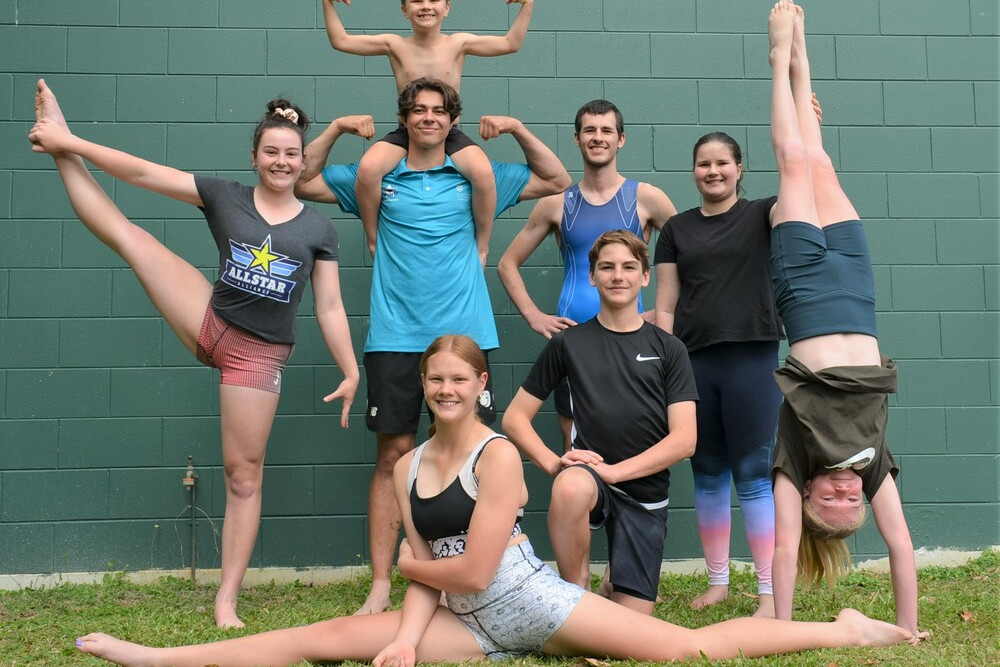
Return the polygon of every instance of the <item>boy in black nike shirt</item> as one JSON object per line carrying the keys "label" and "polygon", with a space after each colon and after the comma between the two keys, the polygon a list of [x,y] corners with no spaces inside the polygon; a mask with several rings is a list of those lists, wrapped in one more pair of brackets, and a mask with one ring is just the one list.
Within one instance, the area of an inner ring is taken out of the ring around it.
{"label": "boy in black nike shirt", "polygon": [[[594,319],[553,335],[505,413],[503,427],[515,444],[537,465],[554,477],[548,522],[560,576],[588,588],[590,532],[603,526],[607,532],[612,600],[648,614],[652,612],[657,592],[667,520],[669,466],[692,455],[696,440],[695,405],[698,395],[685,346],[675,337],[644,321],[637,308],[638,293],[649,281],[648,248],[635,235],[613,230],[599,237],[589,255],[591,280],[600,295],[600,311]],[[569,379],[574,427],[573,449],[561,456],[545,445],[531,424],[547,395],[565,378]]]}

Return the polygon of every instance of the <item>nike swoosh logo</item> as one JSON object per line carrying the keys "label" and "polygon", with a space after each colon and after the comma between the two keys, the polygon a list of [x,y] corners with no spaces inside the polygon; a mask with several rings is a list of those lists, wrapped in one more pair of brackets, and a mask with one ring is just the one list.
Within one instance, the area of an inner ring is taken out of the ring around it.
{"label": "nike swoosh logo", "polygon": [[647,357],[640,354],[637,354],[635,358],[638,362],[654,360],[660,359],[660,356],[651,356]]}

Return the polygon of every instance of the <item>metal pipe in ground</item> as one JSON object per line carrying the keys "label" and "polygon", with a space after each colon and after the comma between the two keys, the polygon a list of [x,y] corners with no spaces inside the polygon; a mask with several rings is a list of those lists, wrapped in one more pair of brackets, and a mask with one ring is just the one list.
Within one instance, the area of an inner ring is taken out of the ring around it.
{"label": "metal pipe in ground", "polygon": [[190,537],[191,541],[190,552],[191,561],[190,568],[190,577],[193,584],[196,580],[196,484],[198,477],[193,465],[193,455],[188,455],[185,475],[182,481],[183,486],[187,488],[190,494]]}

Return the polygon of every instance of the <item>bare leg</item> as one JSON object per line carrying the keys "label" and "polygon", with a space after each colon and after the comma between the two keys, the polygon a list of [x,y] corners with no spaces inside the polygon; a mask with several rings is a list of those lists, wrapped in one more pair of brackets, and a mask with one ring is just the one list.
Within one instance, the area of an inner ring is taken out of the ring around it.
{"label": "bare leg", "polygon": [[820,227],[843,221],[859,219],[858,214],[843,190],[828,154],[824,151],[819,122],[813,108],[810,67],[807,54],[804,27],[804,11],[796,5],[790,56],[790,83],[796,107],[801,136],[808,153],[815,201]]}
{"label": "bare leg", "polygon": [[[198,333],[211,295],[211,285],[199,271],[167,248],[150,234],[127,219],[92,177],[81,159],[77,156],[59,153],[53,156],[74,210],[86,227],[101,241],[119,255],[129,264],[155,306],[189,351],[194,352]],[[36,116],[38,120],[45,119],[68,129],[55,97],[47,86],[40,80],[36,97]]]}
{"label": "bare leg", "polygon": [[655,601],[651,601],[625,594],[620,592],[612,591],[610,598],[611,601],[619,605],[630,609],[645,615],[651,616],[655,607]]}
{"label": "bare leg", "polygon": [[792,93],[789,73],[795,14],[795,5],[786,0],[780,0],[771,11],[768,24],[768,34],[770,45],[769,60],[773,69],[771,119],[771,135],[779,176],[779,192],[774,214],[775,224],[791,220],[820,224],[815,204],[807,150],[800,131],[797,110]]}
{"label": "bare leg", "polygon": [[226,507],[222,533],[222,568],[220,586],[215,601],[215,622],[220,627],[244,627],[236,613],[236,605],[240,587],[256,541],[260,521],[264,455],[279,398],[277,394],[249,388],[229,385],[220,385],[220,402],[224,472],[226,488]]}
{"label": "bare leg", "polygon": [[485,266],[489,249],[489,243],[496,213],[497,198],[496,185],[492,165],[483,150],[477,146],[469,146],[452,154],[452,159],[462,175],[469,181],[472,187],[472,204],[477,246],[481,265]]}
{"label": "bare leg", "polygon": [[567,468],[558,474],[553,482],[548,515],[548,527],[559,574],[565,580],[589,590],[589,556],[591,537],[588,516],[598,501],[598,492],[596,484],[588,472],[577,468]]}
{"label": "bare leg", "polygon": [[[202,667],[209,664],[225,667],[281,667],[298,664],[302,661],[321,662],[347,660],[370,661],[395,638],[400,619],[399,611],[374,615],[342,617],[310,625],[275,631],[207,644],[166,648],[152,648],[126,642],[98,633],[88,635],[76,641],[81,651],[127,667]],[[484,657],[475,639],[464,625],[446,608],[439,606],[417,648],[416,655],[418,661],[436,661],[459,662]]]}
{"label": "bare leg", "polygon": [[392,480],[392,469],[402,455],[413,449],[415,442],[414,434],[377,434],[378,447],[376,463],[370,487],[368,508],[369,528],[369,544],[372,574],[372,587],[363,605],[354,613],[360,615],[380,613],[388,607],[391,588],[391,573],[402,518],[395,498]]}
{"label": "bare leg", "polygon": [[406,155],[406,151],[402,148],[384,141],[379,141],[372,145],[360,161],[355,183],[355,193],[369,251],[374,255],[381,198],[382,180]]}
{"label": "bare leg", "polygon": [[833,623],[780,621],[773,619],[751,618],[735,619],[694,630],[685,628],[623,608],[595,595],[586,594],[563,625],[543,648],[543,652],[559,655],[595,655],[653,661],[697,659],[703,652],[710,660],[740,657],[757,657],[817,648],[853,646],[885,646],[911,641],[912,633],[894,625],[868,618],[853,610],[844,609]]}
{"label": "bare leg", "polygon": [[[775,5],[769,21],[769,35],[773,72],[772,135],[779,173],[779,193],[774,216],[775,224],[790,220],[799,220],[822,226],[859,218],[858,214],[842,189],[830,159],[823,149],[819,123],[813,108],[809,65],[806,51],[803,10],[790,2],[783,0]],[[806,339],[793,344],[791,351],[796,358],[813,370],[834,366],[859,365],[880,365],[880,354],[876,338],[865,334],[834,334]],[[804,201],[807,194],[813,201]]]}

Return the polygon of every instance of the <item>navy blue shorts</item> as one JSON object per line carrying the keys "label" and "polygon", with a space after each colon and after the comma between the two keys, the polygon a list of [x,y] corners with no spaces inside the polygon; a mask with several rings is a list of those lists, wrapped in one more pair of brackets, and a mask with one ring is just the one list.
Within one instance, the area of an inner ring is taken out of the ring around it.
{"label": "navy blue shorts", "polygon": [[849,220],[822,228],[806,222],[790,221],[778,224],[771,230],[771,253],[772,277],[776,292],[777,306],[790,344],[814,336],[843,333],[858,333],[876,336],[874,278],[868,246],[861,221]]}

